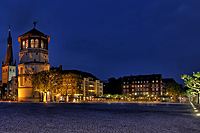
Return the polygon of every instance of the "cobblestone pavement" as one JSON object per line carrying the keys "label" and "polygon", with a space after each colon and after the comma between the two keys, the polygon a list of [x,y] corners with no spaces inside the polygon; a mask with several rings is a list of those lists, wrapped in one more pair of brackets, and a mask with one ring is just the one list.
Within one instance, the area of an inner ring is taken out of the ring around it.
{"label": "cobblestone pavement", "polygon": [[121,132],[125,133],[130,132],[164,132],[164,133],[168,132],[187,133],[200,132],[200,117],[195,116],[194,112],[190,104],[186,104],[150,103],[107,103],[82,103],[78,104],[70,103],[47,103],[49,104],[41,103],[5,103],[1,102],[0,105],[0,132],[56,132],[54,133],[63,132],[106,132]]}

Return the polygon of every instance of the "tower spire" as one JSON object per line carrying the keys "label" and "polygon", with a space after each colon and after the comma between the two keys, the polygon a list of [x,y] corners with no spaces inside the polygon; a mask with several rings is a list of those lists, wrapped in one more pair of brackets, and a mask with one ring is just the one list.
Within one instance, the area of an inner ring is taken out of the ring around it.
{"label": "tower spire", "polygon": [[5,65],[13,65],[13,57],[12,44],[12,39],[10,29],[10,24],[9,26],[9,35],[7,39],[7,51],[5,61]]}

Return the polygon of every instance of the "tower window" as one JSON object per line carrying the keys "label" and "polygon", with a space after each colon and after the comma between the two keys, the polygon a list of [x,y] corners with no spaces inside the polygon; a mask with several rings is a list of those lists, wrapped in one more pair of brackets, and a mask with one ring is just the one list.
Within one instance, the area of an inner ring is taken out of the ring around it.
{"label": "tower window", "polygon": [[34,48],[34,39],[31,39],[31,48]]}
{"label": "tower window", "polygon": [[26,48],[28,48],[28,38],[26,41]]}
{"label": "tower window", "polygon": [[23,49],[25,49],[25,41],[22,42],[23,46]]}
{"label": "tower window", "polygon": [[37,38],[35,41],[35,48],[39,48],[38,47],[39,42]]}
{"label": "tower window", "polygon": [[41,40],[41,48],[44,48],[44,42],[45,41]]}

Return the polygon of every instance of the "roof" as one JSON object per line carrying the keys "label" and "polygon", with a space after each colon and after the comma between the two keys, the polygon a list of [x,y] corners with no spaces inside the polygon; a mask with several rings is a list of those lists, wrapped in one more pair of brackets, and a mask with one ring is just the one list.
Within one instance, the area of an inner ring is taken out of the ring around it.
{"label": "roof", "polygon": [[95,76],[90,73],[85,72],[77,70],[61,70],[63,71],[59,71],[63,74],[69,74],[67,73],[77,74],[81,75],[83,78],[87,78],[90,77],[94,79],[92,80],[99,80],[99,79],[95,77]]}
{"label": "roof", "polygon": [[21,37],[31,35],[35,35],[44,36],[48,38],[48,41],[50,41],[50,37],[47,35],[46,35],[38,30],[34,28],[32,29],[31,30],[27,32],[22,35],[19,36],[18,41],[20,41]]}

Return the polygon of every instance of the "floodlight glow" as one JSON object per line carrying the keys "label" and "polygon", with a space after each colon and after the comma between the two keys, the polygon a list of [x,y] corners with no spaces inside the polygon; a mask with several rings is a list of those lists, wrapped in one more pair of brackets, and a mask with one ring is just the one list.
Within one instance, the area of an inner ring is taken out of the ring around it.
{"label": "floodlight glow", "polygon": [[195,110],[195,112],[198,112],[198,110]]}
{"label": "floodlight glow", "polygon": [[200,113],[195,114],[198,116],[200,116]]}

